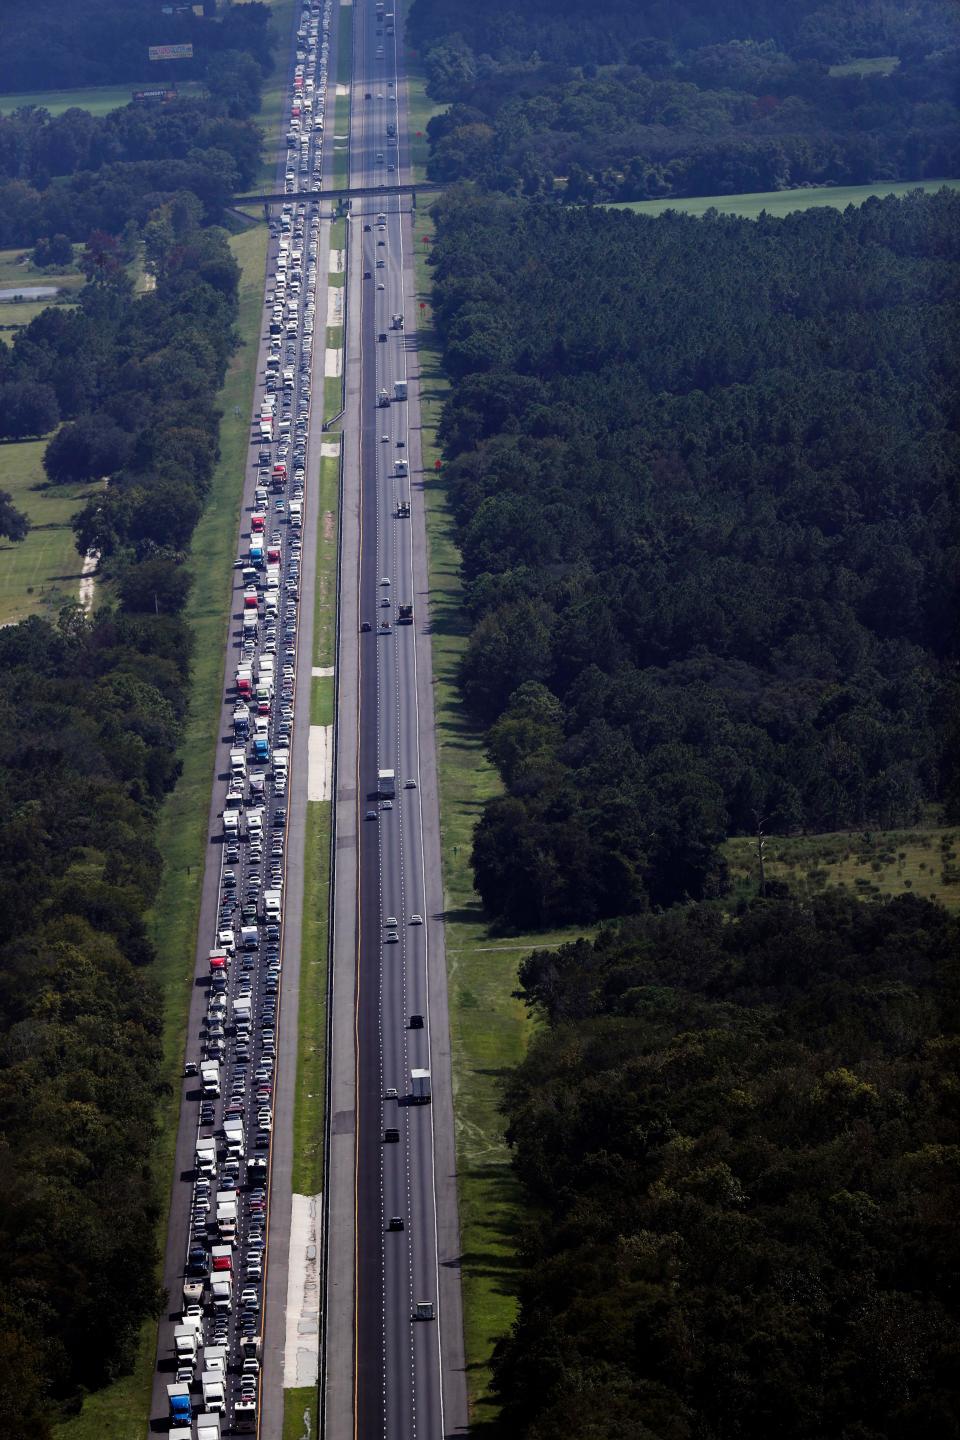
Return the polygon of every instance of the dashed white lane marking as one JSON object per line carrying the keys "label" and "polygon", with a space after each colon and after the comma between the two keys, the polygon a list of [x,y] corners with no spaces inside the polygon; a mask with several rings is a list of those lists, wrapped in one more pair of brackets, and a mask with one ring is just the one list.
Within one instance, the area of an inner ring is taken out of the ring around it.
{"label": "dashed white lane marking", "polygon": [[342,371],[342,350],[338,347],[336,348],[327,348],[325,358],[325,376],[330,377],[337,377],[341,375]]}
{"label": "dashed white lane marking", "polygon": [[307,797],[309,801],[330,801],[332,791],[333,726],[310,726],[307,787]]}
{"label": "dashed white lane marking", "polygon": [[318,667],[312,667],[312,676],[315,678],[326,678],[334,676],[334,666],[320,666]]}
{"label": "dashed white lane marking", "polygon": [[284,1388],[296,1388],[317,1385],[319,1371],[319,1318],[320,1296],[319,1279],[320,1229],[322,1222],[322,1197],[293,1194],[292,1201],[289,1252],[283,1382]]}

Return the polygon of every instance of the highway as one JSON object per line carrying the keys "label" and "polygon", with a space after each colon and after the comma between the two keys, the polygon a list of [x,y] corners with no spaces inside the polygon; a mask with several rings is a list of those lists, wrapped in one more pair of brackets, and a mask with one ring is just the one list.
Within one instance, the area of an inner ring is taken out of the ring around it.
{"label": "highway", "polygon": [[[344,422],[344,510],[356,527],[345,526],[341,558],[341,671],[338,688],[339,762],[337,778],[338,812],[338,890],[355,878],[355,908],[338,907],[334,952],[339,988],[352,1001],[353,1114],[334,1110],[339,1142],[352,1119],[353,1147],[335,1143],[331,1153],[330,1266],[325,1433],[337,1440],[432,1440],[466,1431],[466,1413],[439,840],[414,316],[410,290],[413,233],[410,204],[386,189],[409,178],[404,91],[394,24],[371,2],[354,8],[349,186],[375,195],[353,200],[348,278],[348,404]],[[337,1273],[348,1238],[352,1240],[352,1355],[342,1345],[349,1306]],[[414,1103],[414,1070],[429,1071],[434,1103]],[[348,1154],[353,1165],[352,1217],[339,1199]],[[334,1017],[334,1078],[347,1046]],[[356,837],[353,870],[341,860],[349,837]],[[353,1387],[343,1384],[348,1364]]]}
{"label": "highway", "polygon": [[[326,252],[318,204],[290,201],[271,226],[257,383],[225,659],[223,705],[209,818],[209,835],[186,1051],[185,1090],[178,1132],[164,1277],[170,1308],[159,1327],[150,1430],[171,1429],[176,1437],[224,1432],[280,1433],[282,1348],[264,1346],[264,1312],[270,1304],[273,1333],[282,1328],[286,1286],[286,1246],[299,964],[305,792],[298,780],[306,769],[316,521],[307,484],[320,458],[311,455],[311,394],[318,372],[321,397],[324,345],[312,346],[315,327],[322,336],[326,317]],[[324,161],[323,114],[333,8],[331,0],[300,20],[295,55],[291,50],[287,115],[291,135],[277,172],[287,194],[304,185],[319,189]],[[272,1182],[277,1168],[283,1172],[279,1196]]]}

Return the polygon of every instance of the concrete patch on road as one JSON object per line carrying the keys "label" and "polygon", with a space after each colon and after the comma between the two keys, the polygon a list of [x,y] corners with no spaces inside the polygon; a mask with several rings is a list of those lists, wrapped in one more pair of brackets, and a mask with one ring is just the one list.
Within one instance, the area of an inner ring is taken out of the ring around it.
{"label": "concrete patch on road", "polygon": [[333,286],[328,288],[327,325],[333,327],[342,325],[343,319],[343,286]]}
{"label": "concrete patch on road", "polygon": [[315,678],[323,678],[332,677],[334,673],[334,666],[316,666],[312,668],[312,676]]}
{"label": "concrete patch on road", "polygon": [[342,371],[342,350],[337,346],[336,348],[327,348],[325,358],[325,376],[330,377],[337,377],[341,375]]}
{"label": "concrete patch on road", "polygon": [[320,1297],[319,1277],[320,1229],[322,1213],[321,1195],[308,1196],[293,1194],[290,1230],[288,1282],[283,1380],[284,1389],[317,1385],[319,1369],[319,1319]]}
{"label": "concrete patch on road", "polygon": [[335,458],[339,458],[340,452],[340,446],[339,441],[322,441],[320,449],[322,457]]}
{"label": "concrete patch on road", "polygon": [[345,96],[349,94],[349,85],[337,83],[336,88],[336,96]]}
{"label": "concrete patch on road", "polygon": [[332,779],[333,725],[311,725],[309,735],[309,743],[307,797],[309,801],[327,801],[331,800]]}
{"label": "concrete patch on road", "polygon": [[330,253],[330,274],[342,274],[344,267],[344,250],[334,249]]}

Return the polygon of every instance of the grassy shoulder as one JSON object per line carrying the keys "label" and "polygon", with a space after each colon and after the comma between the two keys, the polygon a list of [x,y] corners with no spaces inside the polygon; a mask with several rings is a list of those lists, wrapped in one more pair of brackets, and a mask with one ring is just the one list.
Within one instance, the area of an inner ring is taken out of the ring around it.
{"label": "grassy shoulder", "polygon": [[[522,1212],[520,1192],[512,1174],[499,1106],[502,1078],[523,1058],[532,1026],[523,1005],[513,997],[519,961],[534,948],[572,938],[578,931],[512,936],[492,935],[473,887],[470,860],[472,833],[485,801],[500,791],[500,779],[485,754],[482,735],[465,713],[456,679],[469,631],[461,597],[460,560],[441,476],[427,479],[424,489],[429,556],[434,694],[439,775],[447,966],[448,970],[468,1390],[474,1424],[494,1416],[490,1391],[490,1360],[495,1342],[509,1329],[516,1312],[517,1234]],[[424,302],[418,329],[424,474],[431,477],[440,454],[435,438],[446,388],[430,317],[430,276],[422,241],[416,257],[417,303]],[[418,224],[418,236],[432,234],[432,224],[424,214]]]}
{"label": "grassy shoulder", "polygon": [[863,58],[844,63],[831,65],[828,72],[832,77],[877,75],[886,76],[892,74],[900,64],[900,57],[892,55],[875,57]]}
{"label": "grassy shoulder", "polygon": [[783,191],[668,199],[614,204],[604,208],[627,209],[639,214],[658,215],[668,210],[700,217],[710,210],[746,218],[756,218],[763,212],[776,217],[819,206],[844,209],[849,205],[859,205],[869,198],[904,195],[918,189],[933,193],[945,186],[953,189],[960,188],[960,180],[948,179],[918,181],[886,182],[870,185],[803,188]]}
{"label": "grassy shoulder", "polygon": [[[195,581],[186,611],[196,640],[191,699],[183,747],[183,770],[178,785],[163,807],[157,837],[165,867],[156,907],[148,918],[158,957],[153,976],[163,997],[163,1097],[158,1112],[158,1133],[154,1167],[158,1196],[164,1213],[159,1241],[164,1244],[166,1204],[169,1192],[182,1087],[180,1077],[184,1056],[203,871],[207,848],[207,817],[221,705],[225,636],[229,618],[232,575],[244,475],[249,456],[248,417],[254,385],[268,233],[263,225],[230,239],[231,248],[242,269],[238,329],[245,342],[232,359],[218,402],[224,414],[220,435],[221,455],[206,508],[194,535],[190,566]],[[141,1440],[149,1407],[156,1341],[156,1323],[145,1324],[134,1372],[86,1399],[81,1413],[57,1429],[58,1440]]]}
{"label": "grassy shoulder", "polygon": [[429,121],[435,116],[444,112],[448,107],[443,103],[435,103],[427,97],[425,89],[426,81],[422,67],[416,53],[407,49],[404,61],[407,91],[408,135],[409,152],[412,178],[416,183],[427,179],[426,169],[429,152],[429,144],[426,132]]}
{"label": "grassy shoulder", "polygon": [[[791,837],[767,837],[764,856],[766,878],[785,881],[795,890],[819,890],[829,886],[844,888],[863,898],[880,899],[910,893],[939,902],[952,910],[960,910],[960,830],[932,824],[909,830],[848,832]],[[729,840],[724,848],[736,897],[757,893],[756,841],[746,836]]]}

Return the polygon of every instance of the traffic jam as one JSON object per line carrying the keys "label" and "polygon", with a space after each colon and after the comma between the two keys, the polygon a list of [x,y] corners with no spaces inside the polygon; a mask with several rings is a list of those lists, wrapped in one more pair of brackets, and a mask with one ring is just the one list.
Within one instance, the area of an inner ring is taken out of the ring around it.
{"label": "traffic jam", "polygon": [[[206,1011],[200,1035],[192,1037],[184,1073],[200,1083],[186,1098],[197,1105],[196,1147],[180,1322],[174,1327],[174,1381],[167,1386],[171,1440],[219,1440],[221,1433],[258,1431],[278,1017],[283,963],[283,899],[288,788],[291,769],[307,451],[319,262],[319,203],[290,200],[270,225],[273,270],[267,288],[269,339],[251,438],[256,450],[256,482],[245,551],[236,562],[243,579],[242,611],[233,634],[232,733],[223,812],[218,916],[210,954]],[[301,15],[286,140],[285,194],[319,191],[322,177],[323,118],[332,5],[314,0]]]}

